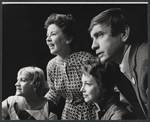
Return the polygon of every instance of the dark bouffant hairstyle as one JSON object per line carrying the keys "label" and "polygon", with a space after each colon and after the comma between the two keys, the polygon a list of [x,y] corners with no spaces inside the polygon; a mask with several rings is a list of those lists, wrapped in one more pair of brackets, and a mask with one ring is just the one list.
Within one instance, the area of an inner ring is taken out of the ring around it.
{"label": "dark bouffant hairstyle", "polygon": [[68,38],[73,37],[73,39],[71,43],[71,46],[73,46],[73,43],[76,37],[77,32],[76,28],[77,30],[76,26],[76,24],[77,26],[76,21],[71,14],[66,14],[68,15],[62,14],[58,14],[54,13],[50,15],[45,22],[45,26],[43,27],[48,28],[49,25],[54,24],[61,29],[65,37]]}
{"label": "dark bouffant hairstyle", "polygon": [[84,65],[82,67],[82,72],[85,76],[92,75],[93,77],[96,81],[100,89],[106,89],[106,92],[109,93],[109,94],[114,92],[114,82],[110,82],[113,80],[113,77],[110,71],[108,69],[107,71],[107,66],[106,62],[105,64],[102,64],[99,58],[97,56],[96,58],[89,60],[83,62]]}

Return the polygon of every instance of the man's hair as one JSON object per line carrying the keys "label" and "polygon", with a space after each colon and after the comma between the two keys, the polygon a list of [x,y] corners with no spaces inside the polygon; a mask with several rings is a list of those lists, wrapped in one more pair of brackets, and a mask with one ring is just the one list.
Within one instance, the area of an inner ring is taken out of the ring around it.
{"label": "man's hair", "polygon": [[114,83],[112,82],[113,78],[113,77],[109,71],[107,69],[107,64],[102,64],[99,58],[97,57],[95,58],[94,58],[90,60],[84,61],[82,68],[82,73],[86,76],[92,75],[93,77],[96,81],[99,87],[99,88],[103,89],[107,89],[106,91],[110,93],[112,93],[113,90],[114,92]]}
{"label": "man's hair", "polygon": [[18,72],[18,76],[22,74],[26,74],[25,75],[28,79],[32,81],[31,84],[35,87],[33,88],[37,88],[36,91],[37,94],[39,95],[43,95],[43,91],[45,87],[46,89],[47,83],[45,80],[45,78],[43,70],[37,67],[32,66],[28,66],[28,67],[21,68]]}
{"label": "man's hair", "polygon": [[109,9],[108,9],[102,12],[96,16],[91,20],[91,23],[89,28],[88,31],[91,32],[91,31],[95,25],[101,24],[99,25],[104,26],[110,26],[111,28],[111,34],[112,36],[116,36],[118,34],[122,32],[124,32],[124,30],[126,25],[130,27],[130,29],[132,24],[131,20],[131,16],[125,11],[119,8],[111,8]]}

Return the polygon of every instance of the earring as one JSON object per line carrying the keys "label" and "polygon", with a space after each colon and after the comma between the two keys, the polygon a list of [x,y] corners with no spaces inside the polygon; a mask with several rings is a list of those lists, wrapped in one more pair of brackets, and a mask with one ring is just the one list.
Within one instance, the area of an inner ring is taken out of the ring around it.
{"label": "earring", "polygon": [[36,90],[38,89],[34,88],[34,92],[36,92]]}
{"label": "earring", "polygon": [[69,44],[71,42],[67,41],[66,40],[66,44]]}

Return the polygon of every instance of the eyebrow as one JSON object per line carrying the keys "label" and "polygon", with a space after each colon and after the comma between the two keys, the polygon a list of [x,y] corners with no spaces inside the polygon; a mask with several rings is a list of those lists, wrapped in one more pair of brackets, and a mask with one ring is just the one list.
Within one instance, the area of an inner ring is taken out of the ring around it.
{"label": "eyebrow", "polygon": [[50,33],[46,33],[47,35],[53,33],[53,32],[57,33],[57,31],[51,31]]}
{"label": "eyebrow", "polygon": [[89,81],[85,81],[85,85],[86,83],[91,84],[93,84]]}
{"label": "eyebrow", "polygon": [[96,32],[95,32],[93,36],[96,37],[99,35],[97,34],[103,34],[105,32],[100,30]]}

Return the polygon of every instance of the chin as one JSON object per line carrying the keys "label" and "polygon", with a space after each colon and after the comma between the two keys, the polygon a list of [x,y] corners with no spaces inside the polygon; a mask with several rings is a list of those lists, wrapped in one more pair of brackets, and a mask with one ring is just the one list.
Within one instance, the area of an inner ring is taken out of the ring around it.
{"label": "chin", "polygon": [[57,55],[54,51],[50,51],[51,54],[53,55]]}
{"label": "chin", "polygon": [[104,63],[105,63],[110,60],[107,58],[101,58],[101,62]]}
{"label": "chin", "polygon": [[21,96],[21,93],[20,92],[16,92],[15,96],[16,95],[17,96]]}
{"label": "chin", "polygon": [[17,93],[14,95],[19,96],[20,96],[20,93]]}
{"label": "chin", "polygon": [[87,99],[85,99],[85,102],[91,102],[91,100]]}

